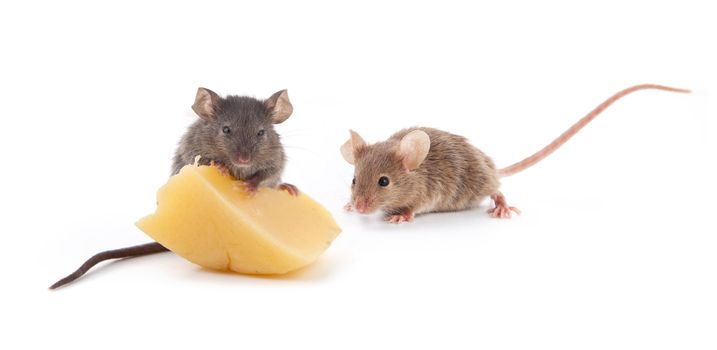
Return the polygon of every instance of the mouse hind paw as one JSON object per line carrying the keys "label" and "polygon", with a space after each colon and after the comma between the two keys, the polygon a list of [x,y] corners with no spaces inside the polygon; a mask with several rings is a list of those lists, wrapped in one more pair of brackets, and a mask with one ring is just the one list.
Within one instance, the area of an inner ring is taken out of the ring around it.
{"label": "mouse hind paw", "polygon": [[493,218],[508,219],[512,217],[512,212],[520,215],[521,211],[516,207],[508,206],[504,196],[500,191],[490,196],[495,203],[495,207],[486,212]]}

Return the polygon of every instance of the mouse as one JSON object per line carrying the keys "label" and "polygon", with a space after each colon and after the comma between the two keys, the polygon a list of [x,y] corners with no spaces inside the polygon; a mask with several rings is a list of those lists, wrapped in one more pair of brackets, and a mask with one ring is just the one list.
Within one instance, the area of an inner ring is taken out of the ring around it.
{"label": "mouse", "polygon": [[[282,189],[295,197],[299,194],[298,188],[291,184],[281,182],[281,177],[286,161],[286,155],[278,133],[273,126],[287,120],[293,112],[293,107],[289,99],[287,90],[278,91],[265,100],[244,96],[230,95],[223,97],[209,89],[200,87],[197,91],[192,109],[199,118],[191,125],[181,138],[177,147],[171,167],[171,175],[175,175],[187,164],[209,165],[218,167],[222,172],[244,182],[243,188],[251,195],[260,187],[268,187]],[[52,285],[49,289],[56,289],[79,278],[95,265],[105,260],[140,256],[168,251],[168,249],[156,242],[101,252],[90,258],[74,272]]]}
{"label": "mouse", "polygon": [[229,96],[222,98],[209,89],[199,88],[192,109],[200,117],[181,138],[172,164],[172,174],[176,174],[184,165],[193,163],[196,157],[200,156],[199,165],[213,165],[237,179],[245,182],[249,191],[254,193],[259,186],[280,188],[295,196],[299,193],[295,185],[279,182],[287,159],[280,138],[272,125],[282,123],[293,113],[293,107],[289,100],[287,90],[280,90],[264,101],[244,96]]}
{"label": "mouse", "polygon": [[362,214],[369,214],[382,211],[384,220],[390,223],[412,222],[416,215],[429,213],[465,210],[477,207],[488,196],[495,205],[487,211],[492,218],[510,219],[513,213],[520,214],[520,210],[508,204],[500,189],[500,179],[520,173],[544,159],[559,148],[608,107],[621,98],[638,90],[653,89],[689,94],[689,90],[653,84],[640,84],[619,91],[600,104],[545,147],[525,159],[504,168],[497,168],[491,158],[468,142],[465,137],[429,127],[414,127],[400,130],[384,141],[369,144],[355,131],[349,130],[350,138],[339,148],[343,158],[354,167],[354,175],[351,186],[351,199],[344,209]]}

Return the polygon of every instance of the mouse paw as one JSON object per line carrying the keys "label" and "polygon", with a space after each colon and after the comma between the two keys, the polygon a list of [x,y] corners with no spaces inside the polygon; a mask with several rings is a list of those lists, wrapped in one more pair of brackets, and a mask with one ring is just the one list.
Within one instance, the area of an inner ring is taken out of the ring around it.
{"label": "mouse paw", "polygon": [[299,192],[298,188],[294,185],[286,183],[282,183],[277,187],[281,190],[283,190],[287,192],[291,195],[294,196],[298,196],[300,192]]}
{"label": "mouse paw", "polygon": [[490,209],[486,212],[493,218],[509,219],[512,215],[511,212],[515,212],[515,213],[520,215],[521,211],[515,207],[508,206],[505,198],[502,193],[498,192],[490,197],[495,202],[495,208]]}
{"label": "mouse paw", "polygon": [[490,216],[490,217],[495,218],[508,219],[512,217],[511,211],[520,214],[520,210],[516,208],[511,206],[507,206],[497,205],[496,207],[491,209],[487,211]]}
{"label": "mouse paw", "polygon": [[354,208],[351,202],[349,202],[343,207],[344,211],[349,212],[353,212],[354,210]]}
{"label": "mouse paw", "polygon": [[213,161],[211,161],[210,164],[210,166],[214,166],[215,167],[219,170],[222,175],[228,176],[230,175],[230,171],[228,167],[221,163]]}
{"label": "mouse paw", "polygon": [[250,182],[239,181],[235,181],[233,187],[234,189],[244,191],[249,197],[253,197],[256,193],[258,190],[258,185],[250,183]]}
{"label": "mouse paw", "polygon": [[253,196],[257,193],[259,187],[258,184],[250,183],[252,182],[247,182],[245,187],[245,191],[248,193],[250,197]]}
{"label": "mouse paw", "polygon": [[414,216],[413,212],[410,210],[406,210],[396,214],[389,214],[384,217],[384,220],[390,223],[394,223],[396,224],[406,222],[410,222],[413,220]]}

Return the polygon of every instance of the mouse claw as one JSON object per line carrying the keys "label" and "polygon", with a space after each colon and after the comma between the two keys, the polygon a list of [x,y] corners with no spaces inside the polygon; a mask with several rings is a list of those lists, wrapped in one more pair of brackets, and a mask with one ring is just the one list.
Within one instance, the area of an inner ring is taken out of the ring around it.
{"label": "mouse claw", "polygon": [[256,193],[258,190],[258,186],[250,183],[248,182],[240,181],[236,181],[233,187],[234,189],[244,191],[249,197],[253,197]]}
{"label": "mouse claw", "polygon": [[258,186],[256,185],[251,184],[247,183],[247,185],[245,188],[245,190],[250,197],[252,197],[256,194],[258,190]]}
{"label": "mouse claw", "polygon": [[496,207],[489,210],[487,212],[492,218],[509,219],[512,217],[511,211],[516,213],[520,215],[521,214],[520,210],[514,207],[510,206],[496,206]]}
{"label": "mouse claw", "polygon": [[282,183],[277,187],[281,190],[283,190],[289,193],[290,195],[295,197],[298,196],[300,192],[296,186],[291,184],[286,183]]}
{"label": "mouse claw", "polygon": [[222,175],[229,176],[230,174],[229,168],[227,167],[223,164],[212,160],[210,163],[210,166],[214,166],[215,167],[219,170]]}
{"label": "mouse claw", "polygon": [[521,212],[517,207],[508,206],[503,193],[498,192],[490,197],[495,202],[495,208],[490,209],[486,212],[493,218],[510,219],[512,216],[511,212],[514,212],[520,216]]}

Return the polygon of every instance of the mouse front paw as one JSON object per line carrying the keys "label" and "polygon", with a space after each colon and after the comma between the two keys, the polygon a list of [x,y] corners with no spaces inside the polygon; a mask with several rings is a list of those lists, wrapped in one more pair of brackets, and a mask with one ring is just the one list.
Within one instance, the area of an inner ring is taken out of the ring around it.
{"label": "mouse front paw", "polygon": [[343,208],[345,212],[353,212],[354,210],[354,208],[351,202],[346,203]]}
{"label": "mouse front paw", "polygon": [[258,190],[258,185],[253,183],[249,181],[235,181],[233,187],[235,190],[239,190],[244,192],[250,197],[254,196]]}
{"label": "mouse front paw", "polygon": [[222,163],[211,160],[210,165],[215,167],[219,170],[222,175],[228,176],[230,175],[230,171],[228,167]]}
{"label": "mouse front paw", "polygon": [[410,222],[414,219],[414,214],[412,210],[408,209],[405,209],[395,214],[387,214],[384,218],[385,221],[396,224],[406,222]]}
{"label": "mouse front paw", "polygon": [[299,195],[300,192],[299,192],[298,188],[294,185],[286,183],[282,183],[277,187],[281,190],[283,190],[287,192],[291,195],[295,197]]}

